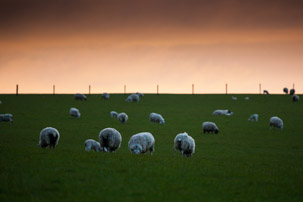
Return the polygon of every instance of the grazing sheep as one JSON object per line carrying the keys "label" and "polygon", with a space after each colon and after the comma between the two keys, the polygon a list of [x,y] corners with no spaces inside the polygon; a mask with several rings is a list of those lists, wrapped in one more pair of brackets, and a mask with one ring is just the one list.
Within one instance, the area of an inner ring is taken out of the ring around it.
{"label": "grazing sheep", "polygon": [[300,99],[298,95],[293,95],[292,98],[293,101],[296,102],[300,100],[298,99]]}
{"label": "grazing sheep", "polygon": [[143,97],[145,95],[142,93],[137,92],[136,94],[140,97]]}
{"label": "grazing sheep", "polygon": [[208,133],[213,133],[217,134],[219,131],[219,130],[215,123],[211,122],[203,122],[202,127],[204,135],[206,131]]}
{"label": "grazing sheep", "polygon": [[118,114],[116,111],[112,111],[111,110],[110,115],[112,118],[117,118]]}
{"label": "grazing sheep", "polygon": [[248,100],[249,100],[249,97],[246,97],[243,99]]}
{"label": "grazing sheep", "polygon": [[294,95],[295,93],[295,89],[291,89],[290,91],[290,95]]}
{"label": "grazing sheep", "polygon": [[175,154],[176,156],[176,151],[179,150],[182,157],[183,155],[184,157],[184,153],[187,157],[191,157],[195,152],[195,143],[194,139],[185,132],[177,135],[174,140],[174,148]]}
{"label": "grazing sheep", "polygon": [[257,123],[258,121],[258,116],[260,115],[256,114],[252,114],[249,118],[248,120],[252,122],[256,121]]}
{"label": "grazing sheep", "polygon": [[128,143],[128,145],[130,152],[136,154],[145,153],[149,150],[151,156],[154,149],[155,140],[152,134],[148,132],[142,132],[137,134],[136,134],[131,137]]}
{"label": "grazing sheep", "polygon": [[122,123],[126,123],[128,119],[128,115],[126,113],[122,112],[123,113],[119,113],[117,117],[118,120]]}
{"label": "grazing sheep", "polygon": [[276,117],[271,117],[270,120],[270,125],[269,123],[270,127],[274,127],[278,128],[282,130],[283,128],[283,123],[282,119],[278,118],[280,117],[274,116]]}
{"label": "grazing sheep", "polygon": [[92,139],[89,139],[85,141],[84,146],[85,144],[85,149],[86,151],[90,151],[92,149],[96,152],[98,152],[102,150],[102,149],[99,142],[96,141]]}
{"label": "grazing sheep", "polygon": [[132,102],[132,98],[129,96],[128,96],[125,101],[128,102]]}
{"label": "grazing sheep", "polygon": [[0,114],[0,122],[10,122],[12,125],[13,121],[13,115],[11,114]]}
{"label": "grazing sheep", "polygon": [[70,115],[73,117],[80,118],[80,114],[81,115],[78,109],[74,108],[70,108]]}
{"label": "grazing sheep", "polygon": [[2,101],[0,99],[0,104],[2,104]]}
{"label": "grazing sheep", "polygon": [[101,131],[99,135],[99,140],[101,147],[101,149],[105,152],[115,152],[120,147],[122,140],[121,134],[115,129],[113,128],[106,128],[102,130]]}
{"label": "grazing sheep", "polygon": [[232,114],[234,113],[229,110],[215,110],[213,113],[213,115],[224,115],[229,116],[234,115]]}
{"label": "grazing sheep", "polygon": [[60,135],[57,129],[51,127],[47,127],[43,129],[42,130],[40,133],[40,138],[39,143],[38,145],[42,148],[44,148],[49,147],[50,149],[53,148],[55,149],[56,145],[57,145],[60,138]]}
{"label": "grazing sheep", "polygon": [[131,94],[131,96],[130,94],[126,100],[126,102],[139,102],[139,100],[140,100],[138,95],[136,94]]}
{"label": "grazing sheep", "polygon": [[263,94],[269,94],[269,93],[266,89],[265,91],[264,89]]}
{"label": "grazing sheep", "polygon": [[111,95],[107,93],[103,93],[102,95],[102,99],[103,98],[107,100],[108,100],[110,96]]}
{"label": "grazing sheep", "polygon": [[165,124],[165,121],[161,114],[153,113],[151,113],[150,116],[150,121],[153,122],[160,123],[161,124]]}
{"label": "grazing sheep", "polygon": [[237,100],[237,97],[233,96],[232,95],[232,100]]}
{"label": "grazing sheep", "polygon": [[283,88],[283,92],[287,94],[288,94],[288,88],[284,87],[286,88]]}
{"label": "grazing sheep", "polygon": [[85,100],[86,102],[87,99],[85,95],[84,94],[76,93],[74,96],[76,100]]}

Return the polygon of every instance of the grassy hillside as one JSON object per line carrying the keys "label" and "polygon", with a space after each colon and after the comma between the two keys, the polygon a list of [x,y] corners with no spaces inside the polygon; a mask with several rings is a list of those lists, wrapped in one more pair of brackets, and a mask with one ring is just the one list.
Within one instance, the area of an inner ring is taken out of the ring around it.
{"label": "grassy hillside", "polygon": [[[14,117],[14,124],[0,122],[0,201],[50,201],[54,200],[71,201],[186,201],[303,201],[303,102],[293,103],[288,95],[249,95],[250,100],[244,100],[245,95],[237,95],[238,100],[232,100],[230,95],[146,95],[137,103],[125,103],[126,95],[111,95],[110,100],[103,100],[98,95],[89,95],[87,101],[75,101],[72,95],[0,95],[0,113],[11,113]],[[84,141],[90,138],[97,140],[99,132],[106,127],[116,128],[122,134],[122,146],[116,153],[105,153],[85,152]],[[127,146],[129,138],[137,132],[151,132],[156,139],[154,155],[135,155],[130,153]],[[173,141],[177,134],[185,131],[196,140],[196,152],[192,158],[174,156]],[[59,130],[61,137],[56,150],[42,149],[37,146],[40,131],[47,126],[55,127]],[[201,124],[205,121],[214,121],[220,129],[219,135],[202,134]],[[270,116],[278,116],[284,120],[284,130],[269,129],[269,120]],[[128,113],[129,119],[127,123],[123,125],[109,115],[112,110]],[[166,121],[166,125],[151,124],[148,117],[151,112],[161,113]],[[214,109],[230,109],[235,114],[229,117],[211,116]],[[69,116],[69,107],[77,107],[81,113],[81,119],[76,119]],[[247,122],[252,113],[259,113],[259,122],[255,123]]]}

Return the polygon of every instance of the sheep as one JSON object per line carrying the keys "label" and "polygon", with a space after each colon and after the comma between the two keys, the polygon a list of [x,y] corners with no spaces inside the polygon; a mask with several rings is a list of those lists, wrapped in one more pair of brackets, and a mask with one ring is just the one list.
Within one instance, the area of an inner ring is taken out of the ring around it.
{"label": "sheep", "polygon": [[0,122],[10,122],[12,125],[13,121],[13,115],[11,114],[0,114]]}
{"label": "sheep", "polygon": [[150,121],[153,122],[160,123],[161,124],[165,124],[165,121],[161,114],[155,113],[151,113],[150,116]]}
{"label": "sheep", "polygon": [[106,128],[102,130],[101,129],[99,136],[99,140],[101,147],[101,149],[105,152],[115,152],[118,148],[119,150],[122,140],[121,134],[115,129],[113,128]]}
{"label": "sheep", "polygon": [[215,110],[213,113],[213,115],[224,115],[229,116],[234,115],[232,114],[234,113],[229,110]]}
{"label": "sheep", "polygon": [[256,114],[252,114],[249,118],[248,120],[252,122],[254,121],[258,122],[258,116],[260,115]]}
{"label": "sheep", "polygon": [[191,157],[195,152],[195,143],[194,139],[185,132],[177,135],[174,140],[174,151],[176,156],[176,151],[179,150],[182,157],[183,155],[184,157],[184,153],[187,157]]}
{"label": "sheep", "polygon": [[85,100],[86,102],[87,98],[84,94],[76,93],[74,96],[75,99],[78,100]]}
{"label": "sheep", "polygon": [[284,87],[286,88],[283,88],[283,92],[287,94],[288,94],[288,88]]}
{"label": "sheep", "polygon": [[103,98],[107,100],[108,100],[110,96],[111,95],[107,93],[103,93],[102,95],[102,99]]}
{"label": "sheep", "polygon": [[246,97],[243,99],[248,100],[249,100],[249,97]]}
{"label": "sheep", "polygon": [[142,93],[138,92],[136,93],[139,97],[143,97],[145,95]]}
{"label": "sheep", "polygon": [[269,93],[266,89],[265,91],[264,89],[263,94],[269,94]]}
{"label": "sheep", "polygon": [[89,139],[84,142],[85,148],[86,151],[90,151],[92,149],[96,152],[98,152],[102,150],[102,149],[99,142],[96,141],[92,139]]}
{"label": "sheep", "polygon": [[2,104],[2,101],[0,99],[0,104]]}
{"label": "sheep", "polygon": [[119,113],[117,117],[117,118],[120,122],[124,124],[125,123],[126,123],[128,119],[128,115],[126,113],[122,112],[123,113]]}
{"label": "sheep", "polygon": [[291,89],[290,91],[290,95],[294,95],[295,93],[295,89]]}
{"label": "sheep", "polygon": [[219,131],[219,130],[215,123],[211,122],[203,122],[202,127],[204,135],[206,131],[208,133],[213,133],[217,134]]}
{"label": "sheep", "polygon": [[131,96],[130,94],[126,100],[126,102],[139,102],[139,100],[140,100],[138,95],[136,94],[131,94]]}
{"label": "sheep", "polygon": [[233,96],[232,95],[232,100],[237,100],[237,97]]}
{"label": "sheep", "polygon": [[283,128],[283,123],[282,119],[278,118],[280,117],[275,116],[273,117],[271,117],[270,120],[270,124],[269,124],[271,128],[274,127],[279,128],[281,131]]}
{"label": "sheep", "polygon": [[149,151],[151,156],[153,151],[154,153],[154,148],[155,140],[152,134],[148,132],[142,132],[137,134],[136,134],[131,137],[128,143],[128,147],[131,153],[138,154],[142,153],[143,154]]}
{"label": "sheep", "polygon": [[40,137],[39,144],[38,144],[41,148],[45,148],[47,147],[55,149],[56,145],[57,145],[60,138],[60,135],[57,129],[51,127],[47,127],[43,129],[42,130],[40,133]]}
{"label": "sheep", "polygon": [[116,111],[112,111],[111,110],[110,115],[112,118],[117,118],[118,114]]}
{"label": "sheep", "polygon": [[129,96],[128,96],[125,101],[128,102],[132,102],[132,98]]}
{"label": "sheep", "polygon": [[292,98],[293,101],[296,102],[300,100],[298,99],[300,99],[298,95],[293,95]]}
{"label": "sheep", "polygon": [[73,117],[80,118],[80,114],[81,115],[78,109],[74,108],[70,108],[70,115]]}

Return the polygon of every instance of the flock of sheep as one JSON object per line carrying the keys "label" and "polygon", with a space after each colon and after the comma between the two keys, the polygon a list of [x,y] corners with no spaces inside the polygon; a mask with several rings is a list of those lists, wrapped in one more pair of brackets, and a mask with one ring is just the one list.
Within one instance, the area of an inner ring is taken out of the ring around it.
{"label": "flock of sheep", "polygon": [[[88,151],[93,150],[97,152],[103,151],[104,152],[114,152],[121,147],[122,137],[120,132],[113,128],[105,128],[99,132],[99,142],[92,139],[89,139],[84,142],[85,150]],[[132,136],[128,143],[128,147],[131,153],[138,154],[143,154],[149,151],[151,155],[154,150],[155,140],[152,134],[148,132],[142,132]],[[195,152],[195,140],[185,132],[177,135],[174,140],[174,152],[179,151],[182,156],[191,157]],[[39,145],[42,148],[55,148],[59,141],[60,137],[59,131],[57,129],[50,127],[46,127],[40,132]],[[202,127],[203,133],[219,133],[219,129],[215,123],[206,121],[202,123]],[[118,113],[115,111],[110,111],[110,117],[118,119],[121,123],[125,124],[128,120],[128,116],[125,112]],[[283,130],[283,121],[279,117],[275,116],[270,118],[269,125]],[[162,115],[157,113],[151,113],[149,117],[151,122],[162,124],[166,124]],[[128,102],[139,102],[140,98],[144,96],[142,93],[130,94],[125,101]],[[12,114],[0,114],[0,122],[9,122],[13,123]],[[221,115],[230,116],[234,114],[229,110],[224,110],[218,109],[213,112],[213,115]],[[81,115],[78,109],[74,108],[70,108],[70,116],[80,118]],[[86,95],[77,93],[73,96],[77,100],[87,100]],[[259,114],[252,114],[248,120],[258,122]],[[293,97],[293,101],[299,101],[299,96],[294,94],[295,90],[291,88],[290,93]],[[107,93],[102,94],[102,98],[109,100],[110,95]],[[288,93],[288,89],[284,87],[283,92]],[[237,97],[232,96],[232,100],[237,100]],[[249,97],[245,97],[244,100],[249,100]],[[267,90],[265,94],[269,94]]]}

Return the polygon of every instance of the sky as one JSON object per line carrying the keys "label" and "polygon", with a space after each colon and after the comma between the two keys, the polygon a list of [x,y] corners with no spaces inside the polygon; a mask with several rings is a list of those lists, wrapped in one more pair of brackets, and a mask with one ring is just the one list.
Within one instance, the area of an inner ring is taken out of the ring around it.
{"label": "sky", "polygon": [[284,87],[292,88],[294,83],[296,92],[303,94],[303,0],[254,0],[248,1],[232,0],[99,0],[0,0],[0,93],[14,93],[18,83],[20,93],[52,93],[53,85],[56,85],[56,93],[88,93],[88,86],[91,85],[91,93],[123,93],[125,84],[128,92],[156,93],[158,84],[160,93],[192,93],[192,84],[195,84],[195,93],[225,93],[225,84],[228,83],[228,93],[259,93],[259,83],[271,93],[281,93]]}

